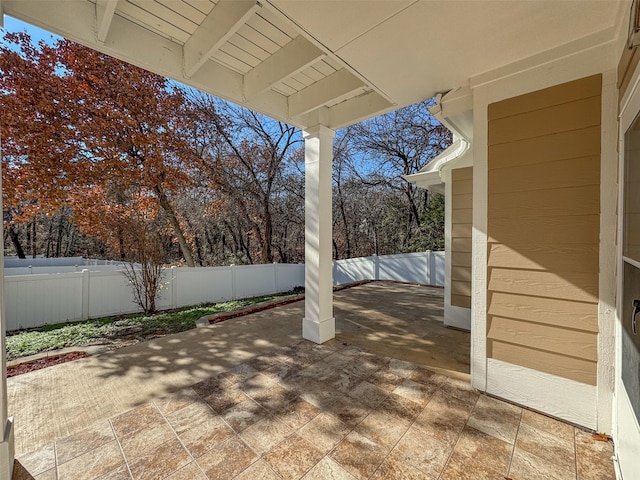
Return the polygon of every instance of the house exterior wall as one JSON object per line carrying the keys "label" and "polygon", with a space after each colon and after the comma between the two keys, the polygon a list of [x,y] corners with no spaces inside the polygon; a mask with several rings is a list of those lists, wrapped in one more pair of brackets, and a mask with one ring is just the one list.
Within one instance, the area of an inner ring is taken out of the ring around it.
{"label": "house exterior wall", "polygon": [[451,220],[451,305],[466,308],[471,308],[471,259],[472,243],[471,239],[472,233],[472,211],[473,197],[472,193],[473,175],[473,167],[452,169],[451,174],[452,201]]}
{"label": "house exterior wall", "polygon": [[487,303],[487,357],[591,385],[597,385],[599,271],[601,115],[602,75],[595,75],[493,103],[488,106]]}

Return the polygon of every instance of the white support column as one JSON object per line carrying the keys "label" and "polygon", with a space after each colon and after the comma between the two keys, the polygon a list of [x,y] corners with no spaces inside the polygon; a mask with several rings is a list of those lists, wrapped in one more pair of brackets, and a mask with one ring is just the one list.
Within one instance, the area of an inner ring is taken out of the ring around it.
{"label": "white support column", "polygon": [[[13,418],[8,417],[8,402],[6,368],[6,327],[4,293],[4,255],[3,246],[4,244],[3,233],[0,229],[0,480],[10,480],[12,476],[15,450],[14,443]],[[0,168],[0,212],[2,205],[2,194],[1,165]],[[0,146],[0,158],[1,156],[1,144]]]}
{"label": "white support column", "polygon": [[335,337],[335,319],[333,315],[332,248],[332,155],[334,131],[322,125],[318,125],[304,131],[305,147],[305,317],[303,321],[303,338],[321,344]]}

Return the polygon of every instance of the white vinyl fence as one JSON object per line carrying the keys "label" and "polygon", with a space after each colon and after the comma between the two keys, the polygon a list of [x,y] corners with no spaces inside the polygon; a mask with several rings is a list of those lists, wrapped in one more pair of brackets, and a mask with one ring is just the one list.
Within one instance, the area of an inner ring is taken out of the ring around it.
{"label": "white vinyl fence", "polygon": [[[8,330],[37,327],[42,325],[81,320],[142,311],[134,301],[130,284],[121,271],[90,271],[91,266],[85,266],[80,272],[11,275],[12,267],[5,270],[5,308]],[[161,291],[156,303],[159,309],[165,309],[259,296],[288,291],[304,284],[304,264],[267,264],[200,268],[174,267],[165,270]],[[333,281],[337,285],[363,280],[392,280],[440,286],[444,286],[444,252],[423,252],[417,253],[347,259],[334,262]]]}

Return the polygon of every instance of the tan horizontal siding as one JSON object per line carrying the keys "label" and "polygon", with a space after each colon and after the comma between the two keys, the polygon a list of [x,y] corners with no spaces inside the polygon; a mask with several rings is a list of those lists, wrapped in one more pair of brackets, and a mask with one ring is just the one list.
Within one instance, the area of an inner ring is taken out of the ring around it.
{"label": "tan horizontal siding", "polygon": [[489,166],[490,170],[514,166],[514,162],[521,166],[533,164],[553,162],[572,158],[599,155],[600,149],[599,124],[581,129],[565,131],[544,136],[524,139],[517,141],[489,146],[488,153],[491,159]]}
{"label": "tan horizontal siding", "polygon": [[512,344],[494,340],[489,340],[488,345],[488,355],[492,358],[547,373],[559,376],[587,384],[596,385],[597,375],[597,363],[592,361],[571,357],[563,354],[539,350],[520,345]]}
{"label": "tan horizontal siding", "polygon": [[489,105],[489,117],[494,120],[536,110],[546,109],[553,106],[565,104],[574,101],[601,95],[601,75],[594,75],[589,77],[540,90]]}
{"label": "tan horizontal siding", "polygon": [[454,280],[466,282],[471,282],[471,269],[466,266],[452,266],[451,271],[451,279]]}
{"label": "tan horizontal siding", "polygon": [[[457,251],[452,253],[452,266],[469,267],[470,269],[472,262],[472,253],[463,251]],[[468,249],[471,250],[471,244],[470,240],[466,239],[467,240],[463,246],[466,250],[468,244]]]}
{"label": "tan horizontal siding", "polygon": [[[501,243],[509,245],[512,241],[516,243],[525,239],[528,244],[547,243],[553,243],[561,245],[574,244],[592,244],[598,242],[599,232],[599,215],[595,214],[591,215],[569,216],[561,215],[557,214],[535,218],[521,218],[515,217],[510,219],[506,217],[492,218],[488,221],[489,243]],[[561,211],[561,206],[557,209]]]}
{"label": "tan horizontal siding", "polygon": [[488,194],[487,234],[488,238],[487,346],[489,357],[589,384],[595,384],[597,367],[597,343],[600,205],[600,154],[601,76],[594,76],[496,103],[489,107]]}
{"label": "tan horizontal siding", "polygon": [[560,132],[584,128],[600,124],[600,108],[601,98],[597,96],[550,107],[546,109],[540,109],[493,121],[495,127],[489,131],[489,145],[514,141],[530,138],[534,138]]}
{"label": "tan horizontal siding", "polygon": [[[557,214],[568,215],[588,215],[599,209],[599,185],[588,185],[586,186],[568,187],[546,190],[542,192],[519,191],[502,193],[492,193],[490,197],[492,218],[499,218],[504,217],[509,218],[520,217],[524,218],[537,217],[546,217]],[[575,197],[581,197],[581,202],[575,202]],[[562,210],[558,212],[561,205]],[[640,195],[640,188],[638,194]]]}
{"label": "tan horizontal siding", "polygon": [[561,299],[589,302],[598,302],[598,273],[584,273],[541,271],[537,271],[521,269],[513,269],[491,268],[489,279],[489,289],[493,292],[499,292],[519,294],[524,294],[537,297]]}
{"label": "tan horizontal siding", "polygon": [[452,194],[452,209],[467,209],[471,208],[473,200],[472,194]]}
{"label": "tan horizontal siding", "polygon": [[470,308],[471,300],[471,272],[472,230],[473,179],[472,167],[452,169],[452,182],[451,237],[452,244],[451,253],[452,274],[451,279],[451,304],[458,307]]}
{"label": "tan horizontal siding", "polygon": [[471,239],[465,238],[452,238],[452,250],[453,254],[464,252],[467,253],[471,253],[472,249]]}
{"label": "tan horizontal siding", "polygon": [[452,294],[451,297],[451,304],[457,306],[465,308],[471,308],[471,298],[470,296],[462,295],[456,295]]}
{"label": "tan horizontal siding", "polygon": [[599,156],[591,156],[558,161],[550,163],[542,163],[530,165],[515,165],[509,168],[496,169],[491,171],[489,177],[489,190],[490,194],[499,193],[529,191],[557,189],[593,185],[599,185],[600,177],[599,167],[600,161]]}
{"label": "tan horizontal siding", "polygon": [[559,299],[535,297],[527,295],[493,292],[490,297],[488,312],[489,316],[496,316],[505,317],[560,327],[597,333],[598,329],[598,319],[596,305],[592,302],[567,301],[566,299]]}
{"label": "tan horizontal siding", "polygon": [[596,333],[576,331],[554,326],[539,324],[507,318],[493,316],[489,324],[489,339],[505,342],[542,350],[560,352],[569,356],[592,361],[597,361],[597,352]]}
{"label": "tan horizontal siding", "polygon": [[452,290],[451,288],[452,295],[468,296],[469,298],[471,295],[471,282],[456,281],[452,281]]}
{"label": "tan horizontal siding", "polygon": [[597,255],[597,249],[592,245],[575,245],[559,247],[557,243],[542,243],[532,244],[527,242],[520,245],[496,243],[489,246],[488,261],[488,267],[513,268],[531,270],[539,270],[546,271],[549,265],[553,265],[557,272],[599,273],[599,263]]}

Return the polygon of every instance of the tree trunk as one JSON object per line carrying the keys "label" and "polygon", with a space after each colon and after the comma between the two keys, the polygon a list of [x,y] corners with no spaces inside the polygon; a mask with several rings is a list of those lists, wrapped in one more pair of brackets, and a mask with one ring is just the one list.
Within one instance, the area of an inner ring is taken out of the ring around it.
{"label": "tree trunk", "polygon": [[35,217],[32,223],[32,239],[31,250],[32,258],[36,258],[37,254],[37,223]]}
{"label": "tree trunk", "polygon": [[264,203],[264,234],[262,240],[263,243],[262,248],[262,252],[261,259],[263,264],[273,263],[272,247],[273,227],[273,223],[268,201],[267,199]]}
{"label": "tree trunk", "polygon": [[156,185],[155,190],[160,202],[161,207],[165,213],[170,224],[173,229],[176,236],[186,263],[188,267],[196,267],[191,249],[185,237],[174,210],[161,185]]}
{"label": "tree trunk", "polygon": [[8,229],[8,232],[15,249],[16,249],[16,253],[20,259],[25,259],[26,257],[25,253],[20,243],[19,238],[13,226],[14,225],[10,225]]}

